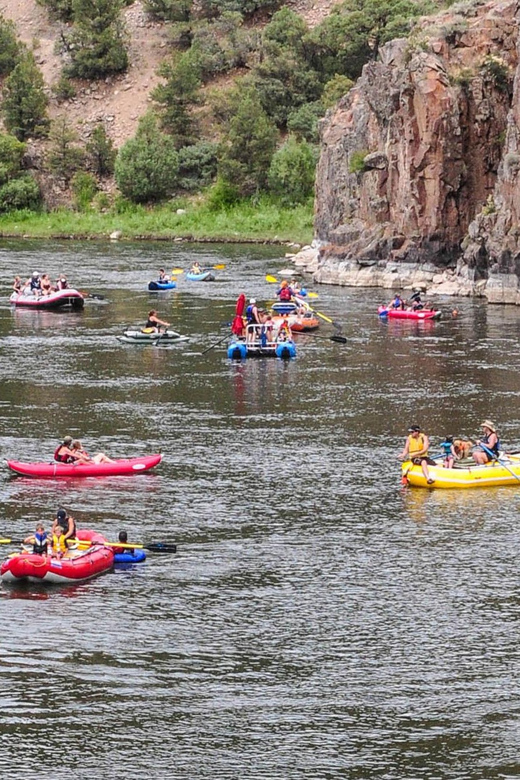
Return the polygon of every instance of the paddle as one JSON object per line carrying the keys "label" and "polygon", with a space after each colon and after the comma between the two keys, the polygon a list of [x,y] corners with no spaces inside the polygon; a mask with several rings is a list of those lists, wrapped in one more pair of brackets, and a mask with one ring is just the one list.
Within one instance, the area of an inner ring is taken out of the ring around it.
{"label": "paddle", "polygon": [[306,332],[301,335],[312,336],[317,339],[326,340],[330,340],[337,343],[346,344],[347,342],[347,338],[338,334],[333,335],[328,337],[319,335],[312,332]]}
{"label": "paddle", "polygon": [[[275,277],[271,275],[266,275],[265,280],[266,278],[266,282],[280,284],[279,280]],[[316,292],[307,291],[305,296],[312,298],[318,298],[319,296]]]}
{"label": "paddle", "polygon": [[163,338],[168,332],[168,327],[166,327],[162,334],[159,331],[158,338],[152,342],[155,347],[157,347],[162,337]]}
{"label": "paddle", "polygon": [[322,313],[312,308],[309,304],[304,301],[301,301],[301,304],[305,306],[307,310],[314,313],[319,317],[325,321],[331,324],[339,331],[342,329],[340,325]]}
{"label": "paddle", "polygon": [[184,273],[184,270],[180,268],[173,268],[171,272],[172,274],[172,275],[176,276],[176,275]]}
{"label": "paddle", "polygon": [[[146,545],[138,543],[133,544],[117,542],[105,542],[102,546],[112,547],[116,547],[128,549],[143,549],[159,553],[176,553],[177,549],[176,544],[161,542],[151,543],[150,545]],[[8,539],[0,539],[0,544],[24,544],[26,540]],[[71,539],[70,542],[78,542],[84,545],[86,544],[90,546],[98,543],[87,540]]]}
{"label": "paddle", "polygon": [[226,334],[225,336],[218,341],[214,343],[199,354],[204,355],[211,350],[220,344],[229,337],[229,334]]}
{"label": "paddle", "polygon": [[481,447],[492,459],[499,462],[516,480],[520,482],[520,478],[506,463],[506,462],[481,442],[477,446]]}

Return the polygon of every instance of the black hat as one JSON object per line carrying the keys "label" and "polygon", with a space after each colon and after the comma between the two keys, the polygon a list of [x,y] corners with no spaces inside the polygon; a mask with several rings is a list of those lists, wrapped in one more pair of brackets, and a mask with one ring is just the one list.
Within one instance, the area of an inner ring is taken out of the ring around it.
{"label": "black hat", "polygon": [[408,430],[410,433],[415,432],[420,432],[421,430],[420,426],[414,425],[415,426],[411,426]]}
{"label": "black hat", "polygon": [[65,520],[67,517],[66,511],[63,509],[59,509],[56,514],[56,518],[61,521],[61,520]]}

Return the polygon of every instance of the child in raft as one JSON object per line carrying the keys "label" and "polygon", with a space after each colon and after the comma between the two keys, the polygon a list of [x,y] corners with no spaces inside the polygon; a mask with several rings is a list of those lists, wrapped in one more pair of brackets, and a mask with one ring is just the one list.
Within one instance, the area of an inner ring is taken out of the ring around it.
{"label": "child in raft", "polygon": [[45,529],[43,523],[40,522],[36,524],[35,533],[25,538],[23,544],[32,545],[33,546],[32,553],[38,555],[47,555],[49,540],[49,534]]}
{"label": "child in raft", "polygon": [[454,462],[457,458],[457,454],[454,445],[454,440],[453,436],[447,436],[444,441],[440,445],[444,456],[444,460],[443,464],[445,468],[453,468]]}

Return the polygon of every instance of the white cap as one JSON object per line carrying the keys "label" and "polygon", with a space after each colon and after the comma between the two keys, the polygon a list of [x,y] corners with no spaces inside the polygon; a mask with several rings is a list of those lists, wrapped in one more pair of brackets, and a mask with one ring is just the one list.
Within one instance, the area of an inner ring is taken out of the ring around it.
{"label": "white cap", "polygon": [[256,303],[256,299],[252,298],[251,297],[250,302],[251,304],[255,304]]}
{"label": "white cap", "polygon": [[35,278],[39,277],[39,272],[35,271],[34,271],[32,275]]}

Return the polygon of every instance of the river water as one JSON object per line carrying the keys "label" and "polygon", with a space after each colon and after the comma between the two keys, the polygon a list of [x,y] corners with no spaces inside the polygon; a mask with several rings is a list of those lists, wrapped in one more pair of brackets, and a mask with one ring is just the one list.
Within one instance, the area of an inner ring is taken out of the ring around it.
{"label": "river water", "polygon": [[[447,434],[477,436],[483,418],[495,419],[507,447],[520,445],[520,310],[467,300],[440,299],[444,317],[439,323],[383,323],[374,311],[390,292],[319,287],[316,308],[342,325],[347,345],[309,336],[299,338],[297,360],[260,359],[231,365],[224,344],[200,354],[225,335],[240,291],[268,302],[274,293],[264,274],[277,274],[288,262],[278,248],[132,244],[3,242],[0,248],[0,451],[3,459],[47,460],[65,433],[81,437],[87,449],[121,457],[163,451],[164,460],[154,473],[101,480],[49,481],[10,477],[3,466],[0,479],[1,535],[16,538],[31,532],[37,519],[51,520],[59,504],[70,510],[80,526],[99,529],[111,540],[124,527],[132,541],[176,541],[177,555],[149,555],[146,564],[63,589],[0,585],[0,767],[13,780],[132,778],[188,779],[341,778],[506,778],[519,776],[518,491],[511,487],[471,491],[412,490],[401,486],[398,455],[410,424],[424,425],[436,446]],[[83,314],[11,311],[6,298],[15,272],[26,277],[34,270],[67,274],[78,288],[107,298],[89,299]],[[122,345],[115,337],[127,325],[142,322],[151,307],[191,340],[175,346]],[[227,264],[213,284],[188,283],[181,275],[177,291],[152,295],[145,288],[160,266],[187,268],[196,257],[202,265]],[[321,338],[334,331],[323,322]]]}

